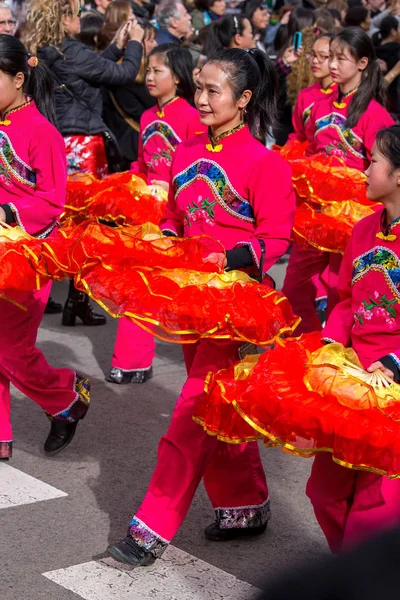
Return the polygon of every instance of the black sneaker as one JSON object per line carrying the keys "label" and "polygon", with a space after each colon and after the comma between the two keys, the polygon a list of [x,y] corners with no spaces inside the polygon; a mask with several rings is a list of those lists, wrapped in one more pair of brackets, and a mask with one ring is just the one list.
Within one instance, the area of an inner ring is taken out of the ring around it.
{"label": "black sneaker", "polygon": [[46,455],[53,455],[64,449],[72,440],[75,434],[78,421],[72,422],[72,423],[60,420],[52,420],[50,432],[44,444],[44,451]]}
{"label": "black sneaker", "polygon": [[107,552],[118,562],[135,566],[147,566],[155,562],[156,558],[152,553],[147,551],[140,547],[130,535],[128,535],[124,539],[117,543],[108,545]]}
{"label": "black sneaker", "polygon": [[106,377],[106,381],[117,384],[144,383],[153,377],[153,368],[151,367],[148,369],[142,370],[124,371],[121,369],[114,367],[112,367],[108,376]]}
{"label": "black sneaker", "polygon": [[211,541],[230,541],[242,537],[250,537],[259,535],[265,532],[267,527],[267,522],[263,525],[258,527],[240,528],[235,528],[221,529],[216,521],[206,528],[204,532],[207,539]]}

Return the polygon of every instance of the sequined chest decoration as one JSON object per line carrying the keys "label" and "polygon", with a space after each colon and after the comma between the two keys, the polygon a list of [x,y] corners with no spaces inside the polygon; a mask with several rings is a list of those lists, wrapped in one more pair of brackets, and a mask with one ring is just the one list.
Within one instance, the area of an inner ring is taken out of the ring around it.
{"label": "sequined chest decoration", "polygon": [[5,132],[0,131],[0,178],[4,178],[5,182],[10,182],[10,179],[14,178],[19,182],[31,188],[35,188],[36,184],[36,174],[16,153],[8,136]]}
{"label": "sequined chest decoration", "polygon": [[352,285],[364,277],[369,271],[378,271],[382,273],[390,289],[399,302],[400,300],[400,262],[396,253],[389,249],[381,246],[377,246],[356,258],[353,262]]}
{"label": "sequined chest decoration", "polygon": [[[346,155],[349,152],[361,159],[366,159],[366,153],[364,145],[361,139],[356,135],[352,129],[345,128],[346,116],[339,113],[334,112],[321,118],[316,121],[316,136],[321,132],[329,128],[335,129],[339,135],[341,142],[340,147],[342,155]],[[331,144],[326,147],[326,153],[331,154],[333,153],[332,149],[335,147],[336,143],[335,144]]]}
{"label": "sequined chest decoration", "polygon": [[215,162],[211,160],[199,159],[193,163],[186,169],[174,177],[173,183],[175,192],[176,199],[182,191],[197,180],[203,180],[209,185],[218,204],[231,215],[248,222],[255,223],[253,210],[249,202],[238,194],[233,187],[225,171]]}
{"label": "sequined chest decoration", "polygon": [[157,135],[161,136],[168,147],[173,151],[175,151],[178,144],[182,141],[172,128],[166,122],[157,120],[146,126],[142,133],[143,148],[153,136]]}

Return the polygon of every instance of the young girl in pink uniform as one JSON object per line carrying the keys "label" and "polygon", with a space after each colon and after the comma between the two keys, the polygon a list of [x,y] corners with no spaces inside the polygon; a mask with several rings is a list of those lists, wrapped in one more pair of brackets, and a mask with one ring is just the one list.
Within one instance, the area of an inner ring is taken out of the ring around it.
{"label": "young girl in pink uniform", "polygon": [[[192,74],[192,60],[188,50],[172,44],[164,44],[154,48],[150,54],[146,75],[146,84],[151,95],[157,99],[157,105],[144,112],[141,118],[138,161],[132,164],[132,171],[144,176],[149,186],[156,184],[168,190],[172,158],[179,143],[205,130],[201,124],[197,111],[188,101],[193,99],[194,89]],[[152,377],[152,364],[155,353],[155,344],[153,336],[139,327],[126,317],[119,320],[111,368],[107,380],[116,384],[143,383]]]}
{"label": "young girl in pink uniform", "polygon": [[[347,28],[340,33],[330,42],[330,51],[329,66],[332,78],[337,85],[333,93],[323,100],[314,104],[306,128],[306,134],[308,142],[307,155],[322,153],[341,159],[336,162],[363,171],[368,167],[374,140],[379,129],[391,125],[394,121],[384,107],[384,82],[371,40],[366,33],[357,28]],[[302,323],[298,329],[299,333],[322,329],[314,307],[315,293],[314,276],[322,273],[329,267],[327,280],[328,290],[328,312],[338,300],[336,291],[341,255],[322,252],[312,252],[313,260],[305,261],[303,255],[309,251],[295,251],[289,262],[283,289],[292,305],[294,312],[302,318]]]}
{"label": "young girl in pink uniform", "polygon": [[[329,68],[329,45],[333,35],[323,34],[316,40],[309,58],[312,71],[317,81],[312,85],[300,91],[293,113],[292,119],[294,132],[289,136],[289,140],[295,140],[302,143],[307,141],[306,128],[314,104],[321,101],[332,94],[338,86],[333,82]],[[318,273],[305,281],[304,276],[306,270],[312,271],[315,264],[319,264],[324,258],[324,253],[312,247],[304,248],[294,242],[292,247],[290,261],[290,283],[286,279],[284,293],[288,292],[292,296],[301,287],[304,294],[313,298],[314,303],[322,303],[326,306],[327,287],[325,281],[326,273]],[[321,327],[318,315],[315,311],[310,315],[310,319],[303,319],[297,329],[298,333],[304,333]],[[296,281],[296,275],[300,275],[301,281]],[[292,264],[296,264],[296,268],[292,270]],[[304,290],[304,286],[310,289]]]}
{"label": "young girl in pink uniform", "polygon": [[[352,346],[366,370],[372,372],[379,369],[392,380],[400,381],[400,247],[400,125],[395,125],[378,133],[372,152],[372,161],[367,171],[367,195],[370,200],[383,203],[384,208],[359,222],[355,227],[345,253],[340,271],[339,286],[340,301],[333,311],[323,332],[325,341],[336,341],[346,346]],[[379,530],[392,527],[400,522],[400,479],[391,480],[378,474],[363,471],[357,472],[337,465],[328,454],[322,453],[315,458],[307,489],[319,523],[333,552],[338,552],[366,537],[372,536]]]}
{"label": "young girl in pink uniform", "polygon": [[331,95],[337,89],[337,85],[333,80],[329,68],[329,46],[332,35],[326,34],[318,37],[308,58],[312,72],[317,81],[312,85],[300,91],[293,111],[293,115],[292,119],[294,131],[289,137],[289,139],[305,142],[307,141],[306,130],[306,125],[309,119],[314,104],[319,102]]}
{"label": "young girl in pink uniform", "polygon": [[[270,131],[276,104],[277,81],[273,65],[263,53],[257,50],[230,49],[221,51],[202,68],[196,85],[195,102],[202,122],[210,131],[182,143],[178,148],[173,161],[169,200],[162,227],[166,234],[189,237],[206,234],[218,239],[226,248],[227,269],[255,267],[265,273],[288,249],[295,210],[295,203],[290,170],[283,159],[254,138],[254,134],[265,136]],[[270,517],[268,487],[256,443],[229,445],[207,435],[192,419],[195,406],[203,399],[205,378],[208,372],[227,367],[237,361],[240,343],[229,340],[204,340],[183,347],[188,376],[173,414],[169,430],[160,442],[157,465],[144,501],[131,522],[127,538],[109,547],[110,554],[117,560],[135,565],[148,564],[161,555],[183,522],[202,477],[216,515],[216,521],[205,530],[209,540],[229,540],[245,535],[255,535],[264,532]]]}
{"label": "young girl in pink uniform", "polygon": [[[54,126],[54,110],[51,104],[52,94],[52,80],[50,72],[36,57],[29,57],[22,43],[10,35],[0,35],[0,183],[1,191],[0,222],[20,226],[31,235],[42,238],[50,237],[57,227],[65,202],[67,173],[64,140]],[[55,369],[48,364],[41,351],[35,347],[37,333],[51,288],[50,282],[39,290],[30,292],[6,291],[7,299],[0,299],[0,458],[10,458],[12,451],[12,431],[10,417],[10,383],[41,406],[51,421],[51,430],[44,446],[45,452],[50,455],[60,451],[72,440],[78,420],[85,416],[89,403],[89,381],[68,369]]]}

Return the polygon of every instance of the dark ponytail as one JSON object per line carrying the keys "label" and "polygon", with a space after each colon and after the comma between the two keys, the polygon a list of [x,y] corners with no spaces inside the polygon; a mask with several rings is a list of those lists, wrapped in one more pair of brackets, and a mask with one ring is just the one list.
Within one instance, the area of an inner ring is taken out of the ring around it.
{"label": "dark ponytail", "polygon": [[206,56],[209,57],[223,49],[229,48],[235,35],[243,35],[245,28],[246,22],[249,22],[247,16],[233,15],[228,15],[219,20],[212,22],[207,29],[207,36],[203,51]]}
{"label": "dark ponytail", "polygon": [[368,64],[366,68],[362,73],[362,79],[357,91],[354,95],[350,103],[346,124],[346,128],[353,128],[358,122],[362,115],[367,109],[372,99],[374,99],[381,104],[385,106],[386,92],[385,94],[386,87],[380,66],[379,65],[372,42],[367,33],[356,27],[350,27],[340,32],[333,40],[339,42],[343,49],[347,48],[351,56],[357,61],[365,57],[368,58]]}
{"label": "dark ponytail", "polygon": [[391,163],[392,171],[400,168],[400,125],[398,124],[378,131],[375,142],[377,150]]}
{"label": "dark ponytail", "polygon": [[278,81],[273,64],[264,52],[254,49],[248,51],[239,49],[227,49],[219,52],[210,59],[209,63],[217,64],[228,76],[235,100],[238,100],[245,90],[251,90],[252,96],[244,114],[244,120],[248,125],[253,136],[264,141],[271,132],[276,120],[277,110]]}
{"label": "dark ponytail", "polygon": [[56,122],[53,91],[54,91],[53,80],[50,70],[42,60],[35,59],[36,65],[33,67],[29,66],[28,61],[30,57],[21,41],[10,35],[4,34],[0,34],[0,70],[14,78],[20,72],[24,74],[25,79],[24,88],[24,92],[34,100],[38,109],[52,124],[56,126]]}

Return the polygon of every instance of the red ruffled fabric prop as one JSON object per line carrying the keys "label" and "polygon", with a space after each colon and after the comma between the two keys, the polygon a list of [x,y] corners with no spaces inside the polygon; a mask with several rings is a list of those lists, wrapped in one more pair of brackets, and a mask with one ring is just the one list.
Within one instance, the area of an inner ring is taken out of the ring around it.
{"label": "red ruffled fabric prop", "polygon": [[[265,285],[258,284],[245,273],[238,271],[224,273],[225,250],[219,242],[207,236],[186,239],[163,237],[159,227],[150,223],[136,227],[111,228],[92,220],[77,226],[71,223],[46,240],[38,240],[16,229],[9,230],[8,236],[21,234],[22,240],[8,242],[0,245],[0,264],[4,273],[11,273],[3,282],[5,289],[20,289],[20,278],[23,273],[31,289],[50,279],[62,279],[74,277],[76,287],[85,291],[112,315],[118,317],[127,316],[162,339],[178,343],[193,342],[203,337],[226,338],[267,344],[285,333],[290,334],[298,323],[285,296]],[[19,272],[12,271],[16,255],[19,262]]]}
{"label": "red ruffled fabric prop", "polygon": [[71,217],[79,222],[86,218],[93,217],[120,225],[135,225],[150,222],[158,224],[163,216],[168,194],[163,190],[159,189],[156,195],[141,178],[128,172],[112,174],[99,181],[89,174],[79,174],[69,177],[67,184],[67,196],[63,221]]}
{"label": "red ruffled fabric prop", "polygon": [[[362,410],[351,408],[341,403],[341,397],[334,394],[334,387],[328,386],[323,395],[308,388],[304,381],[311,352],[321,347],[318,332],[282,342],[273,349],[258,357],[248,357],[234,367],[210,375],[206,383],[206,390],[209,394],[195,413],[194,418],[210,434],[224,441],[232,443],[262,439],[269,445],[280,446],[286,452],[303,457],[310,457],[320,452],[330,452],[334,461],[348,468],[366,470],[394,478],[400,476],[400,422],[390,417],[390,410],[384,411],[377,406]],[[397,415],[399,411],[394,407],[391,414]]]}
{"label": "red ruffled fabric prop", "polygon": [[293,314],[286,298],[279,292],[250,280],[246,274],[235,271],[220,274],[176,269],[172,270],[133,268],[124,261],[107,266],[98,265],[76,282],[77,287],[86,292],[112,316],[128,316],[135,322],[164,340],[179,343],[194,342],[205,337],[216,339],[226,338],[263,345],[270,344],[278,337],[292,332],[299,321]]}
{"label": "red ruffled fabric prop", "polygon": [[369,201],[366,196],[365,175],[356,169],[348,168],[339,156],[320,154],[309,156],[304,155],[308,144],[290,140],[283,148],[274,148],[286,159],[292,169],[293,182],[297,197],[297,208],[294,229],[294,238],[296,242],[305,247],[309,245],[327,252],[344,253],[354,225],[363,218],[371,214],[378,205]]}
{"label": "red ruffled fabric prop", "polygon": [[293,232],[295,241],[301,246],[306,247],[310,245],[320,250],[329,252],[340,253],[344,253],[346,247],[351,235],[354,225],[363,218],[373,213],[375,209],[350,201],[339,203],[334,203],[321,207],[318,211],[305,201],[297,207]]}

